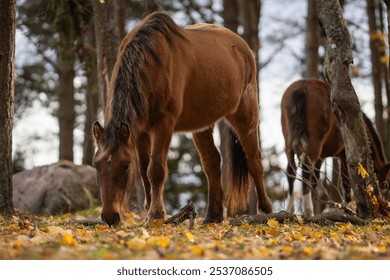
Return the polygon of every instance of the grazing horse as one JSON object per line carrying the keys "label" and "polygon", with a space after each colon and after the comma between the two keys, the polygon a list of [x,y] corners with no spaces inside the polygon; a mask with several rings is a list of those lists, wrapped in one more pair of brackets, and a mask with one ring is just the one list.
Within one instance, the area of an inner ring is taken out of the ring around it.
{"label": "grazing horse", "polygon": [[[314,214],[311,193],[311,187],[315,189],[319,176],[320,168],[325,157],[340,157],[341,165],[342,182],[344,190],[345,202],[351,201],[351,188],[349,182],[344,143],[338,126],[336,117],[332,110],[330,99],[330,90],[323,81],[314,79],[302,79],[291,84],[284,93],[281,104],[282,115],[281,120],[283,133],[285,141],[285,150],[288,161],[287,171],[289,190],[287,205],[287,211],[294,212],[294,199],[293,195],[294,183],[296,172],[295,155],[297,155],[302,165],[302,173],[303,183],[302,210],[303,214],[311,216]],[[380,139],[370,120],[363,114],[366,130],[369,137],[375,171],[381,184],[390,180],[390,163],[386,161]]]}
{"label": "grazing horse", "polygon": [[231,142],[229,152],[226,201],[231,212],[247,208],[249,193],[249,174],[253,179],[257,192],[259,209],[267,213],[273,210],[265,190],[258,136],[259,113],[255,61],[250,48],[239,36],[225,28],[207,24],[199,24],[181,28],[165,13],[153,13],[147,17],[133,30],[122,41],[112,75],[104,117],[105,121],[104,128],[96,121],[92,127],[97,149],[94,158],[102,199],[102,219],[109,225],[120,223],[120,215],[133,184],[133,171],[137,161],[145,192],[145,208],[148,212],[146,221],[164,219],[163,185],[167,172],[167,155],[173,133],[178,132],[192,132],[195,145],[200,154],[202,165],[208,181],[208,205],[204,223],[217,223],[223,220],[225,200],[221,184],[220,155],[213,141],[212,131],[215,123],[224,118],[229,124]]}

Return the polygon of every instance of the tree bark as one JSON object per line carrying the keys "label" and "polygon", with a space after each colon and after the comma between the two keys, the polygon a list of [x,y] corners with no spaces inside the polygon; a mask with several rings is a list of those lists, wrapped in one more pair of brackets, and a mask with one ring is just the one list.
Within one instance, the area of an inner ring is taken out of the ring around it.
{"label": "tree bark", "polygon": [[238,28],[239,24],[238,17],[238,5],[237,0],[224,0],[223,3],[224,10],[223,11],[224,26],[234,32],[237,33]]}
{"label": "tree bark", "polygon": [[92,124],[97,118],[99,106],[99,95],[97,75],[96,47],[95,39],[95,35],[94,28],[92,28],[88,31],[87,38],[87,47],[89,51],[86,55],[85,64],[85,69],[87,80],[87,89],[86,87],[87,103],[86,116],[84,132],[84,141],[83,156],[82,163],[91,165],[94,153],[94,147],[92,133]]}
{"label": "tree bark", "polygon": [[238,3],[240,15],[240,20],[243,27],[244,32],[243,32],[242,36],[249,46],[254,53],[256,60],[257,65],[257,69],[259,69],[259,56],[258,54],[260,45],[258,33],[259,33],[259,27],[261,4],[261,0],[254,0],[250,1],[244,0],[238,0]]}
{"label": "tree bark", "polygon": [[115,16],[115,5],[116,1],[111,0],[107,0],[102,3],[98,0],[92,0],[95,19],[94,23],[95,25],[95,30],[97,53],[98,76],[99,92],[102,99],[103,108],[106,108],[106,103],[108,91],[112,70],[116,61],[117,51],[119,47],[119,37],[118,33],[117,20]]}
{"label": "tree bark", "polygon": [[13,213],[12,178],[12,138],[13,116],[14,80],[15,43],[15,26],[16,4],[16,0],[4,0],[0,2],[0,21],[3,25],[0,34],[0,126],[1,130],[0,137],[0,213],[8,217]]}
{"label": "tree bark", "polygon": [[158,10],[158,6],[155,0],[145,0],[145,11],[144,15],[145,17],[150,14]]}
{"label": "tree bark", "polygon": [[[376,183],[370,152],[368,138],[365,131],[359,101],[352,85],[349,70],[349,66],[352,62],[352,51],[351,53],[352,41],[350,35],[343,17],[341,8],[337,0],[316,0],[316,6],[318,15],[324,29],[327,40],[325,66],[325,77],[327,82],[331,88],[331,98],[332,106],[339,123],[346,150],[346,155],[350,180],[353,191],[357,202],[358,214],[361,218],[370,218],[374,216],[374,199],[369,195],[378,196],[378,187]],[[368,172],[369,176],[365,177],[358,173],[363,170],[358,168],[360,165]]]}
{"label": "tree bark", "polygon": [[382,103],[382,110],[385,114],[382,116],[383,126],[382,141],[385,149],[385,154],[386,158],[390,158],[390,140],[389,133],[390,119],[389,115],[390,111],[390,103],[389,105],[390,97],[390,82],[388,78],[389,72],[387,61],[389,60],[389,56],[386,54],[385,29],[384,19],[383,12],[384,14],[383,8],[384,6],[382,2],[378,2],[379,20],[379,31],[381,35],[379,51],[381,72],[381,77],[383,81],[383,87],[384,94],[386,98],[387,103]]}
{"label": "tree bark", "polygon": [[[390,158],[390,91],[387,91],[387,100],[386,111],[387,115],[386,124],[386,128],[387,136],[386,134],[387,144],[385,142],[385,146],[387,153],[387,157]],[[390,30],[390,0],[384,0],[385,5],[386,3],[387,15],[387,30]],[[387,81],[390,81],[390,59],[387,59],[387,69],[388,69],[387,73],[387,77],[384,78],[387,79]],[[389,53],[390,51],[390,37],[388,34],[387,39],[388,39]]]}
{"label": "tree bark", "polygon": [[[236,33],[238,29],[239,23],[238,16],[239,18],[238,4],[238,0],[223,0],[223,14],[224,26],[230,30]],[[221,155],[226,155],[229,148],[229,142],[226,137],[228,132],[227,128],[227,124],[223,121],[218,123],[218,128],[220,136],[220,145]],[[222,185],[226,187],[226,172],[225,168],[222,168]]]}
{"label": "tree bark", "polygon": [[376,2],[373,0],[367,0],[367,11],[369,27],[370,43],[371,57],[372,71],[372,79],[374,91],[374,97],[375,119],[375,124],[381,139],[384,139],[384,127],[383,114],[382,91],[382,81],[381,77],[382,75],[380,57],[380,51],[379,49],[381,44],[380,39],[381,41],[379,30],[377,25],[376,6]]}
{"label": "tree bark", "polygon": [[307,20],[306,43],[306,67],[307,67],[306,71],[305,76],[309,78],[319,78],[319,56],[318,52],[319,44],[319,27],[318,18],[315,6],[315,0],[308,0],[308,11]]}
{"label": "tree bark", "polygon": [[126,35],[125,27],[126,9],[126,4],[124,0],[116,0],[114,10],[115,8],[115,15],[118,31],[118,36],[120,42]]}
{"label": "tree bark", "polygon": [[59,36],[59,41],[56,46],[57,50],[57,65],[56,69],[59,77],[57,90],[58,94],[59,107],[57,115],[59,123],[59,159],[73,161],[73,146],[74,142],[73,138],[73,134],[75,119],[75,108],[74,87],[73,82],[75,75],[74,65],[75,61],[75,50],[74,42],[76,34],[76,21],[72,13],[74,7],[72,1],[63,0],[59,1],[56,1],[53,5],[55,16],[53,23],[55,30]]}
{"label": "tree bark", "polygon": [[[256,77],[259,82],[259,51],[260,47],[259,34],[259,27],[261,7],[261,0],[254,0],[250,1],[242,0],[238,0],[239,19],[243,27],[243,32],[242,36],[253,52],[255,57],[256,65]],[[251,180],[251,191],[248,212],[250,214],[257,214],[257,197],[254,185]],[[257,84],[257,90],[259,96],[259,87]],[[259,140],[259,147],[261,151],[261,143]],[[258,137],[260,141],[260,129]],[[260,95],[259,98],[260,101]]]}
{"label": "tree bark", "polygon": [[58,111],[59,131],[59,160],[68,160],[73,162],[73,145],[74,143],[73,134],[75,119],[75,108],[74,89],[73,80],[75,76],[74,65],[75,60],[74,55],[69,53],[70,45],[67,45],[68,51],[59,51],[57,69],[59,77],[58,92],[59,107]]}

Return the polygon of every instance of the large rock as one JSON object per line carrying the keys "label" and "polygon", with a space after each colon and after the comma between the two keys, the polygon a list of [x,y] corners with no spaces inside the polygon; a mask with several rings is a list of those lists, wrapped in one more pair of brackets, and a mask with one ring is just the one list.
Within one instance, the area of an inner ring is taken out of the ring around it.
{"label": "large rock", "polygon": [[58,214],[80,210],[88,208],[100,201],[100,195],[96,180],[96,174],[94,169],[87,165],[76,165],[68,161],[60,161],[51,165],[37,167],[30,170],[23,171],[18,173],[13,176],[13,197],[14,207],[20,210],[36,214],[43,214],[47,215]]}

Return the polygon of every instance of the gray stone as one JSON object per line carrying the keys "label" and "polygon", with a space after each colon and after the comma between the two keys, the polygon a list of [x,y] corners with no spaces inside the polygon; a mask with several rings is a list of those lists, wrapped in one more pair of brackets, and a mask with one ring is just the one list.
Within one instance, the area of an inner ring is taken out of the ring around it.
{"label": "gray stone", "polygon": [[87,165],[76,165],[69,161],[62,160],[54,164],[45,166],[36,167],[30,170],[23,171],[18,173],[13,176],[13,197],[14,207],[21,211],[28,212],[35,214],[53,215],[76,211],[88,208],[100,202],[100,193],[96,181],[96,173],[94,169]]}

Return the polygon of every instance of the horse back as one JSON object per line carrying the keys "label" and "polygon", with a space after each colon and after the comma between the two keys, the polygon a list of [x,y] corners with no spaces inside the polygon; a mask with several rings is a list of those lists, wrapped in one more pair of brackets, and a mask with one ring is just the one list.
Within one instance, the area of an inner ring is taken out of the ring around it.
{"label": "horse back", "polygon": [[[158,102],[158,106],[165,103],[169,105],[169,110],[175,110],[175,131],[190,131],[202,129],[217,121],[227,115],[236,111],[246,92],[252,103],[257,105],[256,76],[256,68],[253,54],[243,39],[226,28],[208,24],[196,24],[181,30],[182,38],[178,38],[172,48],[158,51],[162,61],[160,71],[154,76],[160,87],[158,98],[165,100]],[[246,91],[249,84],[255,91]]]}

